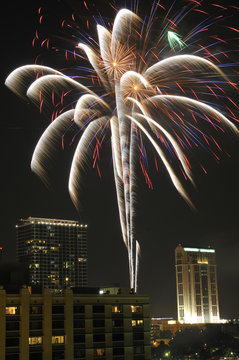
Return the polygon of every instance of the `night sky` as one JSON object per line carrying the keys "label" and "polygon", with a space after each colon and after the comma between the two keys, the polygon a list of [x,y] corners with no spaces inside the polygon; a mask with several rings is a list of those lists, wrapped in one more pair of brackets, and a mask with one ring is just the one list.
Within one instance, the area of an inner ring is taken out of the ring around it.
{"label": "night sky", "polygon": [[[116,200],[109,143],[107,143],[100,162],[102,178],[98,177],[95,170],[90,170],[85,176],[84,190],[81,196],[82,211],[78,214],[68,195],[67,182],[73,150],[68,150],[62,154],[57,169],[52,178],[52,186],[48,190],[30,169],[31,157],[36,143],[49,122],[32,104],[25,103],[3,85],[9,72],[22,65],[33,63],[37,52],[32,47],[31,43],[38,25],[37,7],[44,5],[44,1],[34,1],[30,7],[19,2],[6,5],[1,23],[1,58],[2,62],[1,73],[1,205],[2,205],[0,246],[4,247],[4,260],[15,260],[15,225],[18,219],[30,216],[80,220],[88,224],[89,286],[98,286],[119,283],[123,286],[128,286],[128,274],[127,253],[122,240]],[[219,292],[221,318],[239,317],[239,237],[238,205],[239,195],[238,182],[239,178],[238,161],[239,139],[227,133],[223,141],[226,151],[231,154],[231,158],[224,156],[218,164],[210,159],[207,164],[208,176],[196,171],[195,178],[197,189],[190,192],[198,211],[194,213],[178,194],[172,185],[162,166],[157,174],[152,168],[151,176],[155,190],[148,190],[143,175],[139,176],[137,207],[137,237],[141,245],[141,254],[139,281],[139,292],[149,294],[151,299],[152,316],[176,316],[176,294],[174,260],[174,250],[178,243],[185,245],[202,247],[210,245],[216,249]],[[58,5],[62,12],[62,4],[58,1],[53,1],[50,6],[51,16],[54,12],[53,3],[58,14]],[[69,4],[76,6],[77,1],[68,1]]]}

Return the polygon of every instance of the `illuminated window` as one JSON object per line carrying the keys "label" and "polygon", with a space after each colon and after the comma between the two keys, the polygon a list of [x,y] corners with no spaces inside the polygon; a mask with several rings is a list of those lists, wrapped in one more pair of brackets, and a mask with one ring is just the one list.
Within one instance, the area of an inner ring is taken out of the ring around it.
{"label": "illuminated window", "polygon": [[7,315],[15,315],[19,314],[19,307],[17,306],[7,306],[5,309],[6,316]]}
{"label": "illuminated window", "polygon": [[143,326],[143,320],[132,320],[132,324],[133,328],[135,326]]}
{"label": "illuminated window", "polygon": [[63,336],[52,336],[52,344],[64,344],[65,342],[65,337]]}
{"label": "illuminated window", "polygon": [[36,247],[38,250],[42,250],[46,247],[42,246],[37,246]]}
{"label": "illuminated window", "polygon": [[121,313],[123,311],[122,306],[123,305],[112,305],[112,313]]}
{"label": "illuminated window", "polygon": [[138,306],[131,306],[131,310],[133,313],[138,312],[142,312],[143,311],[143,307],[140,305],[136,305]]}
{"label": "illuminated window", "polygon": [[33,240],[27,240],[26,243],[27,244],[33,243],[35,241]]}
{"label": "illuminated window", "polygon": [[29,345],[35,345],[42,344],[42,337],[29,337]]}
{"label": "illuminated window", "polygon": [[202,257],[202,258],[197,260],[197,263],[200,264],[208,264],[208,259],[204,257]]}
{"label": "illuminated window", "polygon": [[105,349],[101,348],[96,348],[98,349],[94,349],[94,356],[104,356],[105,354]]}

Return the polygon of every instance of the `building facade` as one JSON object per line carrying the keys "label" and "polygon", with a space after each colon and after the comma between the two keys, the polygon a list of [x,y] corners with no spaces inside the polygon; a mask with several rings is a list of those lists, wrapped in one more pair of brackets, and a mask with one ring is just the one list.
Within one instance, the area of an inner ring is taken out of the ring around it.
{"label": "building facade", "polygon": [[83,294],[66,288],[63,293],[54,293],[48,288],[44,288],[41,293],[34,293],[33,287],[25,287],[21,288],[19,293],[11,294],[7,293],[5,289],[0,288],[0,359],[11,360],[87,360],[95,359],[116,360],[151,360],[150,334],[149,298],[143,295],[139,295],[122,292],[118,295],[111,295],[108,291],[103,293],[98,290]]}
{"label": "building facade", "polygon": [[219,311],[218,293],[216,267],[216,263],[215,250],[211,248],[204,249],[202,248],[184,247],[180,245],[175,250],[176,283],[177,289],[177,299],[178,321],[184,323],[216,323],[220,322]]}
{"label": "building facade", "polygon": [[87,286],[87,225],[80,224],[76,221],[29,217],[26,219],[20,219],[16,227],[17,261],[29,263],[29,285],[47,286],[52,289],[56,290],[60,290],[68,286],[77,287],[82,287]]}

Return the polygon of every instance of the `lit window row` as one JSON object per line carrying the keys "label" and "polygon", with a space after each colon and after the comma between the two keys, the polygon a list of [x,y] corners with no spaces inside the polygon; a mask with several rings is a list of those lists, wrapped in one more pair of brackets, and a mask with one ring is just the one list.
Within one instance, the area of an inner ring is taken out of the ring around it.
{"label": "lit window row", "polygon": [[121,313],[123,310],[122,305],[113,305],[112,308],[112,313]]}
{"label": "lit window row", "polygon": [[143,320],[132,320],[132,325],[133,327],[138,326],[143,326]]}
{"label": "lit window row", "polygon": [[7,306],[5,309],[5,314],[8,315],[17,315],[19,312],[19,307],[17,306]]}
{"label": "lit window row", "polygon": [[[6,316],[7,315],[14,315],[18,314],[19,310],[19,306],[7,306],[5,309]],[[122,313],[123,310],[122,305],[113,305],[112,308],[112,312],[115,313]],[[132,312],[142,312],[142,306],[131,306]],[[132,326],[141,325],[143,324],[143,320],[132,320]],[[48,277],[55,281],[55,275],[53,274],[51,275],[48,276]],[[66,277],[65,280],[66,282],[70,281],[69,277]]]}
{"label": "lit window row", "polygon": [[[39,345],[43,343],[43,339],[41,335],[40,337],[29,337],[29,345]],[[60,335],[58,336],[52,336],[52,344],[64,344],[65,342],[65,336],[60,336]]]}
{"label": "lit window row", "polygon": [[26,244],[34,243],[32,242],[39,243],[46,243],[46,241],[45,240],[35,239],[31,239],[33,240],[28,240],[27,239]]}
{"label": "lit window row", "polygon": [[52,344],[64,344],[65,342],[65,336],[52,336]]}
{"label": "lit window row", "polygon": [[42,337],[29,337],[29,345],[37,345],[42,344]]}
{"label": "lit window row", "polygon": [[30,264],[29,267],[29,269],[34,268],[39,268],[39,264]]}
{"label": "lit window row", "polygon": [[[86,228],[89,226],[87,225],[79,224],[75,224],[59,223],[45,222],[41,221],[35,222],[31,221],[31,224],[46,225],[59,226],[76,227]],[[15,225],[16,228],[23,226],[21,225]]]}
{"label": "lit window row", "polygon": [[140,305],[133,306],[132,304],[131,309],[132,313],[136,313],[141,312],[143,311],[143,307]]}

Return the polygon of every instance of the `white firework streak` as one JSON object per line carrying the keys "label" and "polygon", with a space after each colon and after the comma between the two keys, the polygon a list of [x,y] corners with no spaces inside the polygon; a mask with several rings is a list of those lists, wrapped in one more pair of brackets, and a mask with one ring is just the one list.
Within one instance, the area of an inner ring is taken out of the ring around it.
{"label": "white firework streak", "polygon": [[[230,83],[227,77],[218,66],[207,59],[191,54],[181,54],[168,57],[154,63],[151,56],[148,66],[145,60],[151,53],[142,39],[145,33],[145,39],[150,39],[149,32],[153,21],[151,16],[154,12],[152,8],[149,21],[147,25],[132,11],[125,9],[119,11],[114,22],[112,32],[101,25],[97,25],[99,49],[94,49],[85,43],[78,43],[77,48],[84,52],[95,73],[105,89],[105,94],[99,96],[88,87],[52,68],[40,65],[27,65],[14,70],[6,80],[6,85],[19,96],[29,99],[42,108],[50,106],[50,98],[53,103],[56,94],[63,102],[72,89],[78,93],[74,108],[70,110],[63,107],[64,113],[59,113],[40,138],[33,155],[31,165],[33,171],[47,183],[49,164],[66,132],[74,125],[75,136],[81,134],[78,144],[74,153],[69,179],[69,192],[75,206],[79,208],[79,194],[81,190],[82,176],[91,161],[91,156],[94,151],[94,140],[97,144],[97,152],[103,140],[106,130],[110,131],[114,175],[122,236],[128,252],[130,283],[131,288],[137,291],[140,247],[135,235],[136,193],[136,156],[139,145],[138,138],[144,136],[148,139],[166,169],[174,187],[189,205],[194,208],[193,204],[168,157],[170,153],[163,142],[164,138],[175,155],[177,165],[194,186],[192,174],[180,136],[193,136],[193,130],[197,130],[197,136],[205,136],[198,125],[191,124],[189,120],[181,121],[182,112],[175,113],[179,108],[199,116],[207,126],[215,128],[212,119],[222,126],[238,134],[238,129],[226,116],[213,106],[190,97],[186,93],[182,96],[165,92],[177,86],[184,92],[178,81],[183,81],[184,87],[190,91],[193,86],[208,87],[205,78],[209,74],[209,79],[221,77],[225,83]],[[196,34],[191,33],[188,40]],[[195,72],[198,77],[190,75]],[[94,163],[98,160],[95,155]],[[159,39],[157,45],[163,40]]]}
{"label": "white firework streak", "polygon": [[49,125],[40,138],[35,148],[32,158],[31,165],[31,169],[40,177],[44,180],[47,185],[49,181],[47,174],[47,164],[50,160],[59,143],[59,138],[61,134],[68,130],[71,124],[74,119],[74,110],[70,110],[65,112],[58,117]]}

